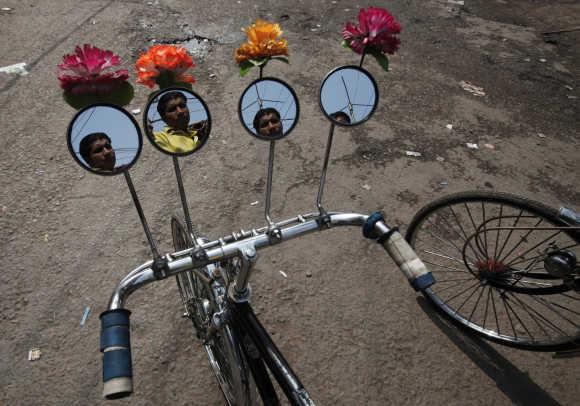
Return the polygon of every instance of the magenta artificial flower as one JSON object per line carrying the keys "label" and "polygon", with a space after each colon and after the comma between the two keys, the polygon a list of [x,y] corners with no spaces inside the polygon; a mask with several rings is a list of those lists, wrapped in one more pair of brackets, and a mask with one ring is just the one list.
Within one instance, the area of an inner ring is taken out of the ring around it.
{"label": "magenta artificial flower", "polygon": [[117,89],[127,81],[128,77],[128,69],[113,70],[112,68],[120,64],[120,58],[112,52],[107,50],[103,50],[85,43],[84,47],[76,46],[74,54],[64,55],[62,63],[58,65],[58,78],[62,89],[74,95],[82,95],[89,94],[106,95]]}
{"label": "magenta artificial flower", "polygon": [[401,26],[387,10],[380,8],[370,7],[367,9],[360,9],[358,17],[358,26],[357,26],[348,21],[343,30],[343,38],[348,46],[356,53],[361,54],[366,51],[393,54],[398,48],[400,44],[400,40],[398,36],[401,30]]}

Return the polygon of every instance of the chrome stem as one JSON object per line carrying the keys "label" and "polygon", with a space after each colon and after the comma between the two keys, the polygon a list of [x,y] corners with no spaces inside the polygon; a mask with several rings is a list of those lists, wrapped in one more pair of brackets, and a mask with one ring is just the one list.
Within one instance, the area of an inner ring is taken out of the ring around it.
{"label": "chrome stem", "polygon": [[130,176],[129,171],[123,171],[124,175],[132,197],[134,204],[136,208],[152,252],[155,259],[160,257],[157,248],[152,236],[149,228],[143,211],[133,184]]}
{"label": "chrome stem", "polygon": [[322,200],[327,171],[330,153],[332,145],[334,129],[335,125],[331,123],[328,140],[327,141],[326,151],[323,166],[321,175],[317,199],[317,207],[321,216],[326,214],[326,212],[322,205]]}
{"label": "chrome stem", "polygon": [[177,156],[173,156],[173,163],[178,185],[178,189],[182,205],[187,231],[190,236],[193,243],[194,247],[198,246],[198,236],[196,230],[194,230],[192,222],[190,216],[187,203],[186,196],[183,184],[178,158]]}
{"label": "chrome stem", "polygon": [[265,208],[265,216],[269,229],[274,229],[274,224],[270,217],[271,195],[272,189],[272,185],[273,171],[275,152],[275,141],[270,141],[269,158],[268,166],[267,183],[266,199]]}

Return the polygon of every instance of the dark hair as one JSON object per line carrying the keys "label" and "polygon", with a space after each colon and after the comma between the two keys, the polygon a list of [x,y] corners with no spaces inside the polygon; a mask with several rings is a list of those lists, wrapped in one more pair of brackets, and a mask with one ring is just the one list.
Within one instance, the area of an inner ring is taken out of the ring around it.
{"label": "dark hair", "polygon": [[351,122],[350,116],[346,113],[341,111],[337,111],[337,112],[330,114],[330,117],[336,120],[338,120],[339,117],[343,117],[344,118],[346,122],[350,124]]}
{"label": "dark hair", "polygon": [[259,122],[260,118],[267,114],[274,114],[279,118],[277,119],[281,119],[280,113],[274,108],[269,107],[271,108],[260,109],[256,114],[253,121],[253,126],[256,131],[259,132]]}
{"label": "dark hair", "polygon": [[91,133],[85,136],[81,141],[79,145],[79,151],[81,155],[85,162],[87,162],[90,166],[90,153],[92,144],[96,141],[104,138],[111,144],[111,139],[107,134],[100,132],[95,133]]}
{"label": "dark hair", "polygon": [[164,118],[167,105],[171,100],[178,98],[180,98],[187,102],[187,100],[186,96],[182,93],[178,91],[169,91],[161,96],[157,105],[157,110],[159,114],[162,118]]}

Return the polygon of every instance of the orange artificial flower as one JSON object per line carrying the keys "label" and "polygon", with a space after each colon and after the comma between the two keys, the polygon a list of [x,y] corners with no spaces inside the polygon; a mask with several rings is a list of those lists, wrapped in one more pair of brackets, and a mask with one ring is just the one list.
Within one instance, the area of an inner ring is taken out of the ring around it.
{"label": "orange artificial flower", "polygon": [[195,83],[193,76],[184,72],[195,66],[191,57],[183,47],[177,47],[173,45],[155,45],[148,49],[148,51],[140,56],[136,63],[137,82],[152,88],[162,80],[166,82],[174,82]]}
{"label": "orange artificial flower", "polygon": [[242,30],[247,34],[248,41],[240,46],[235,52],[235,61],[239,64],[249,60],[258,60],[263,58],[281,55],[288,55],[287,40],[278,38],[282,33],[279,24],[275,24],[259,19],[254,24]]}

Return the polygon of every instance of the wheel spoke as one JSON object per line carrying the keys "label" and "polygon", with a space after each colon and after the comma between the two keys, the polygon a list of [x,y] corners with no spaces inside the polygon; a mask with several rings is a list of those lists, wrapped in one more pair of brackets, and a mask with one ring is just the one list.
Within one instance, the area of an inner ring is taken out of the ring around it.
{"label": "wheel spoke", "polygon": [[471,285],[467,288],[460,292],[454,296],[445,300],[446,303],[448,303],[456,298],[460,296],[464,293],[478,285],[482,284],[481,283],[480,281],[477,281],[475,284]]}
{"label": "wheel spoke", "polygon": [[[475,222],[467,204],[468,203],[464,203],[464,206],[467,212],[473,226],[477,241],[480,241],[480,237],[477,232],[478,228],[475,224]],[[487,252],[484,252],[484,259],[487,260],[489,259],[487,255]]]}
{"label": "wheel spoke", "polygon": [[[550,302],[542,298],[538,298],[534,295],[531,295],[531,298],[535,301],[541,304],[542,304],[554,313],[558,315],[561,318],[571,324],[576,328],[580,328],[580,326],[563,315],[553,308],[553,305],[557,305],[555,303],[551,302]],[[563,310],[567,310],[569,309],[565,309]]]}
{"label": "wheel spoke", "polygon": [[458,307],[457,308],[457,309],[453,312],[457,314],[461,309],[467,302],[477,291],[482,285],[478,285],[480,286],[476,286],[475,290],[466,298],[462,304]]}
{"label": "wheel spoke", "polygon": [[457,273],[462,273],[471,274],[470,272],[456,268],[435,263],[424,260],[423,261],[424,263],[446,269],[450,270],[450,272],[446,271],[438,270],[431,270],[431,272],[438,272]]}
{"label": "wheel spoke", "polygon": [[502,221],[503,205],[504,204],[500,204],[499,215],[499,221],[498,228],[496,231],[496,239],[494,247],[494,251],[493,260],[496,261],[497,259],[497,250],[499,243],[499,238],[501,225]]}
{"label": "wheel spoke", "polygon": [[528,306],[524,303],[514,294],[510,292],[506,292],[511,296],[512,296],[518,306],[521,307],[546,335],[551,337],[551,335],[536,318],[533,313],[528,310]]}
{"label": "wheel spoke", "polygon": [[[454,248],[460,253],[462,254],[463,252],[462,250],[450,241],[446,240],[439,236],[434,234],[430,231],[428,231],[429,234],[436,239],[440,241],[449,245]],[[462,262],[464,261],[459,261]]]}
{"label": "wheel spoke", "polygon": [[[509,308],[518,321],[519,323],[524,329],[527,333],[529,337],[533,340],[535,339],[533,335],[528,329],[525,324],[514,309],[513,308],[506,299],[504,303],[506,307],[506,312],[508,308]],[[514,328],[514,337],[518,338],[517,337],[517,336]],[[512,323],[512,327],[513,329],[513,325]]]}
{"label": "wheel spoke", "polygon": [[501,248],[497,256],[499,258],[500,258],[503,252],[513,233],[514,229],[520,220],[523,213],[523,209],[520,209],[520,211],[512,225],[512,228],[509,232],[504,242],[503,243]]}
{"label": "wheel spoke", "polygon": [[475,250],[471,244],[469,237],[467,237],[467,234],[464,229],[455,212],[451,206],[447,206],[453,215],[465,238],[464,240],[475,254],[478,260],[482,260],[481,259],[477,250]]}
{"label": "wheel spoke", "polygon": [[[505,262],[508,257],[520,246],[522,242],[527,241],[527,237],[533,232],[533,228],[532,228],[522,237],[520,237],[520,239],[517,243],[504,257],[500,258],[499,262]],[[533,227],[537,227],[543,220],[544,219],[539,219],[538,223]]]}
{"label": "wheel spoke", "polygon": [[478,297],[470,315],[468,319],[468,321],[471,321],[472,318],[484,292],[485,292],[486,286],[483,286],[483,287]]}

